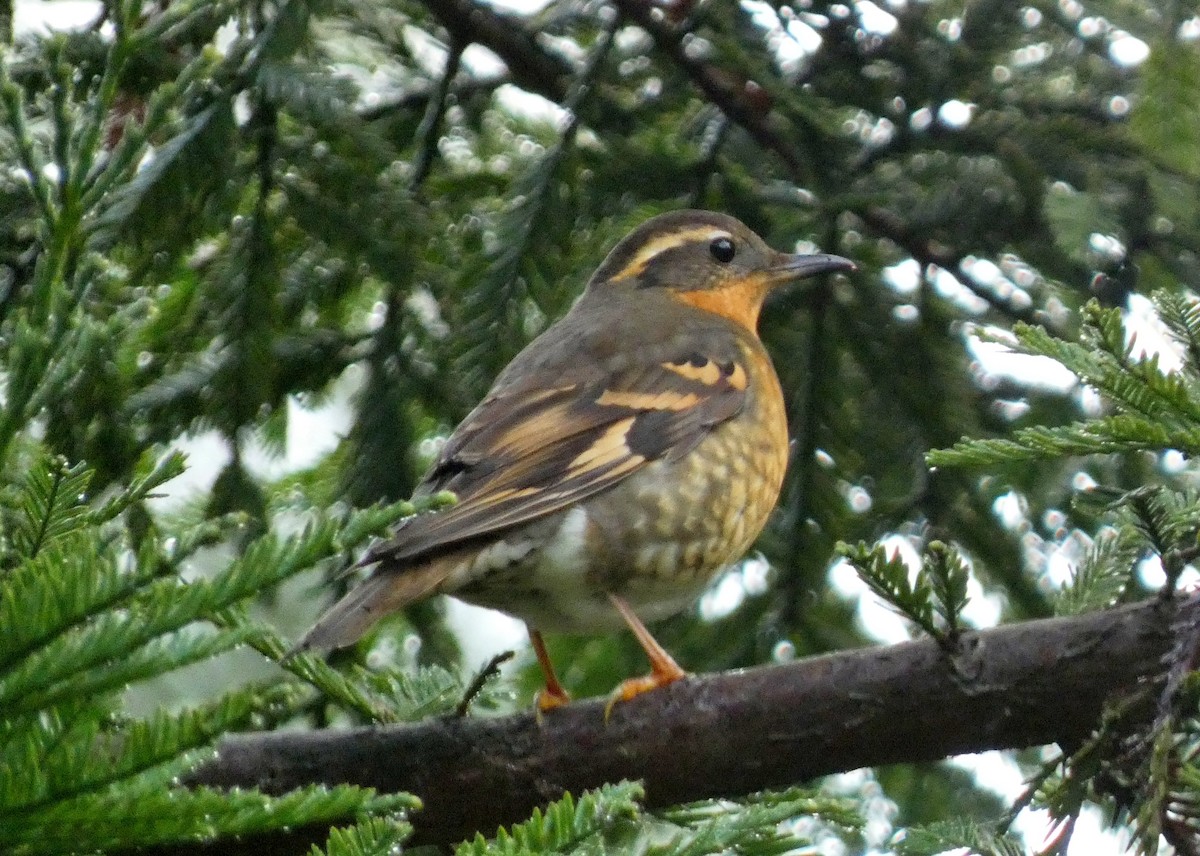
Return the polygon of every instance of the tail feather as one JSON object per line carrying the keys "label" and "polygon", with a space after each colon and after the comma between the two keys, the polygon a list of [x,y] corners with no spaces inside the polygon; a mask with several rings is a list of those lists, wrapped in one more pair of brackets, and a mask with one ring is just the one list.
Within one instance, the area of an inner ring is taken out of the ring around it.
{"label": "tail feather", "polygon": [[449,569],[444,562],[435,562],[425,566],[397,571],[378,570],[348,593],[324,613],[287,656],[309,652],[324,652],[352,644],[364,635],[371,626],[386,615],[416,601],[435,593],[447,575]]}

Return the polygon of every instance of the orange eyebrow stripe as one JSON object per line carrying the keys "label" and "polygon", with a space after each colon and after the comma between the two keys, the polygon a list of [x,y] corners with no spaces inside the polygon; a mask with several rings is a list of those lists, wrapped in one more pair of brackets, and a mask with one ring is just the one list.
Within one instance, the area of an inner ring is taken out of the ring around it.
{"label": "orange eyebrow stripe", "polygon": [[639,248],[633,257],[623,268],[610,278],[610,281],[618,281],[634,277],[640,274],[654,257],[665,251],[693,242],[704,240],[710,240],[723,236],[728,237],[728,232],[715,226],[707,225],[706,226],[673,232],[652,239]]}

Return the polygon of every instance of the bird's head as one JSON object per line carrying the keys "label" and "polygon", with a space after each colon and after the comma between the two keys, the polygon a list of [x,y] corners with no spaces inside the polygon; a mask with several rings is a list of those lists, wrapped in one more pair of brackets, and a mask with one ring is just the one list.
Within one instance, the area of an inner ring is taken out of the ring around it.
{"label": "bird's head", "polygon": [[854,270],[855,266],[850,260],[830,254],[788,254],[775,251],[741,221],[727,215],[698,210],[681,210],[651,218],[628,235],[611,251],[589,282],[588,290],[619,289],[626,291],[665,289],[678,301],[724,316],[753,330],[766,295],[774,288],[825,272]]}

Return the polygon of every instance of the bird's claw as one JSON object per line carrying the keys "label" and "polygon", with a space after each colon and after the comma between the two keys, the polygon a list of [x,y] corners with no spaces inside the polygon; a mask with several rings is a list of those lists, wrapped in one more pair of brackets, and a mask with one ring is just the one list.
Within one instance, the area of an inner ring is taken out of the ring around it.
{"label": "bird's claw", "polygon": [[628,701],[639,695],[667,686],[685,677],[687,673],[677,666],[672,670],[654,671],[647,675],[628,679],[619,684],[610,696],[605,708],[604,715],[605,722],[607,722],[616,704]]}

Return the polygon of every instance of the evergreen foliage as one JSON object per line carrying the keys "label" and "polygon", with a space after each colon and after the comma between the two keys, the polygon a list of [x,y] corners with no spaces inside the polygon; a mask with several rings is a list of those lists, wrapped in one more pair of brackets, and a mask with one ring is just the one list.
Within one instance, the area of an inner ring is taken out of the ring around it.
{"label": "evergreen foliage", "polygon": [[[1195,628],[1179,627],[1177,649],[1171,656],[1167,680],[1154,697],[1158,713],[1148,725],[1134,710],[1130,699],[1117,704],[1093,741],[1045,766],[1029,796],[1031,801],[1048,809],[1056,821],[1056,841],[1066,844],[1087,800],[1109,799],[1117,819],[1129,824],[1138,854],[1158,853],[1161,840],[1182,852],[1189,852],[1200,831],[1197,821],[1200,792],[1195,789],[1196,694],[1185,685],[1197,639]],[[1136,355],[1136,336],[1127,329],[1119,311],[1088,303],[1079,342],[1063,342],[1038,329],[1016,326],[1017,345],[1026,353],[1055,358],[1106,397],[1107,413],[1074,424],[1023,429],[1002,440],[964,440],[951,449],[929,454],[934,464],[973,466],[1010,463],[1019,459],[1134,450],[1165,454],[1200,426],[1200,369],[1192,358],[1181,358],[1178,369],[1164,370],[1159,354]],[[1129,590],[1135,562],[1146,555],[1156,558],[1166,578],[1160,597],[1170,598],[1181,575],[1197,556],[1200,510],[1194,492],[1179,485],[1150,484],[1123,491],[1111,486],[1097,486],[1079,504],[1099,507],[1119,528],[1101,533],[1055,601],[1060,614],[1105,607],[1120,601]],[[1195,298],[1157,291],[1153,296],[1168,334],[1167,354],[1186,353],[1200,327]],[[912,599],[907,590],[887,592],[890,601],[914,620]],[[979,836],[959,830],[940,839],[978,847]],[[870,556],[887,569],[894,563]],[[913,589],[921,590],[923,571]]]}
{"label": "evergreen foliage", "polygon": [[352,827],[333,829],[323,850],[314,846],[311,851],[312,856],[394,856],[400,843],[407,837],[408,830],[405,824],[382,818],[372,818]]}
{"label": "evergreen foliage", "polygon": [[[517,856],[529,853],[635,853],[647,856],[702,856],[735,852],[753,856],[791,853],[814,844],[818,834],[831,826],[851,831],[862,823],[850,800],[815,795],[798,790],[758,794],[736,802],[703,802],[681,806],[658,813],[647,813],[640,805],[643,789],[636,783],[623,782],[582,794],[577,801],[569,794],[518,826],[500,830],[495,838],[486,841],[481,835],[458,848],[455,856]],[[800,827],[799,818],[813,819],[812,827]]]}
{"label": "evergreen foliage", "polygon": [[[7,631],[0,638],[0,755],[5,773],[0,790],[0,849],[19,854],[89,851],[253,833],[362,812],[393,812],[415,804],[403,795],[380,797],[358,788],[312,788],[272,798],[252,791],[222,792],[182,787],[179,778],[209,754],[216,738],[227,732],[285,720],[311,699],[303,683],[292,680],[246,685],[200,706],[135,719],[121,713],[120,694],[127,686],[213,657],[244,644],[262,645],[272,634],[236,611],[243,600],[359,542],[412,507],[347,515],[345,521],[316,519],[286,541],[266,533],[210,578],[185,580],[187,563],[215,534],[207,521],[169,536],[155,528],[142,532],[136,545],[121,518],[183,469],[179,454],[143,466],[132,486],[101,499],[88,496],[95,473],[51,455],[34,452],[25,479],[6,495],[7,540],[0,586],[0,617]],[[220,529],[237,528],[228,519]],[[366,690],[350,683],[359,697]]]}
{"label": "evergreen foliage", "polygon": [[[860,264],[849,283],[778,295],[761,324],[787,394],[794,449],[781,506],[758,545],[763,560],[735,568],[699,612],[668,621],[659,636],[688,668],[705,672],[861,645],[878,638],[867,605],[880,598],[952,654],[983,603],[1009,620],[1098,609],[1193,584],[1200,516],[1191,459],[1200,449],[1200,154],[1196,9],[1186,3],[876,4],[557,0],[540,9],[499,9],[470,0],[107,0],[74,29],[14,31],[14,3],[0,4],[0,606],[0,851],[28,854],[115,851],[337,821],[324,853],[391,853],[407,839],[414,798],[339,787],[280,795],[188,788],[187,776],[228,732],[334,722],[387,722],[524,706],[537,674],[526,662],[514,680],[470,664],[436,603],[392,619],[338,659],[286,658],[289,634],[347,582],[341,575],[375,534],[450,497],[406,501],[444,434],[477,402],[499,367],[568,306],[608,247],[651,213],[691,205],[734,213],[783,250],[807,241]],[[631,782],[565,798],[508,831],[462,844],[461,852],[779,853],[836,837],[852,850],[1016,852],[1031,841],[1013,818],[1028,804],[1055,817],[1052,847],[1066,846],[1082,812],[1096,805],[1145,852],[1195,849],[1200,799],[1191,628],[1178,628],[1180,647],[1146,697],[1118,701],[1087,743],[1016,760],[1032,785],[1000,818],[994,796],[952,765],[893,766],[845,801],[829,796],[836,786],[650,812]],[[573,694],[601,694],[645,664],[629,638],[550,638]],[[297,463],[308,410],[345,417],[330,446]],[[180,446],[199,437],[222,453],[188,462],[204,486],[179,499]],[[866,585],[861,595],[841,575],[837,544]],[[997,343],[1028,361],[1020,372],[994,357]],[[882,824],[855,820],[890,799]],[[911,567],[894,548],[903,540],[921,559]],[[1050,384],[1052,360],[1071,376]]]}
{"label": "evergreen foliage", "polygon": [[968,569],[962,558],[940,541],[928,543],[922,565],[912,580],[908,565],[896,551],[889,556],[884,546],[871,547],[861,543],[853,547],[843,544],[841,551],[872,591],[919,627],[923,631],[946,645],[952,646],[961,630],[961,614],[967,602]]}

